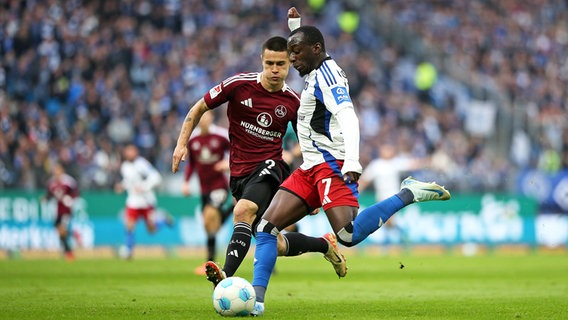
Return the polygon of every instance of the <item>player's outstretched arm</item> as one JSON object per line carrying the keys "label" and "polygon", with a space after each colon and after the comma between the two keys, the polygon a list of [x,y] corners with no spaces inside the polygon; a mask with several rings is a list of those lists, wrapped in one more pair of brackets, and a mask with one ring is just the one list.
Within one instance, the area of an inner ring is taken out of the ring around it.
{"label": "player's outstretched arm", "polygon": [[187,144],[192,133],[204,113],[209,110],[203,98],[194,104],[194,105],[188,112],[184,121],[178,137],[177,143],[172,156],[172,172],[175,173],[177,172],[179,165],[181,161],[185,161],[187,154]]}

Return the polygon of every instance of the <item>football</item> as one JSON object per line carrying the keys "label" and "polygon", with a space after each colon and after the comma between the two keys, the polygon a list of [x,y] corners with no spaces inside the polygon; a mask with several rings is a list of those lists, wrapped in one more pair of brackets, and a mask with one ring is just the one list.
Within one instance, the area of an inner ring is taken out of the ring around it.
{"label": "football", "polygon": [[256,301],[256,297],[255,292],[252,286],[246,279],[238,277],[230,277],[221,281],[214,290],[212,298],[215,311],[222,316],[248,316],[253,309]]}

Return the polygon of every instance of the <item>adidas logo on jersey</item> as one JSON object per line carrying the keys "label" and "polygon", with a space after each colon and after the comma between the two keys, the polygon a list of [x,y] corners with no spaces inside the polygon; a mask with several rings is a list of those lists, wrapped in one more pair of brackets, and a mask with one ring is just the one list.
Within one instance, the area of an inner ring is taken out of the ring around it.
{"label": "adidas logo on jersey", "polygon": [[267,175],[265,174],[270,174],[270,171],[266,168],[264,168],[259,175],[260,176]]}
{"label": "adidas logo on jersey", "polygon": [[246,106],[252,108],[252,99],[250,98],[244,100],[243,101],[242,99],[241,104]]}

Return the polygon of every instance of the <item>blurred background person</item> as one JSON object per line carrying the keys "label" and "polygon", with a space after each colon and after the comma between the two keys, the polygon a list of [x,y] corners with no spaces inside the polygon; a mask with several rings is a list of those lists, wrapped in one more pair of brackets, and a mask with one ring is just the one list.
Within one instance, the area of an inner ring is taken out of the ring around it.
{"label": "blurred background person", "polygon": [[160,184],[162,180],[161,174],[155,169],[149,161],[139,155],[139,151],[137,146],[133,144],[128,144],[123,151],[123,161],[120,168],[122,179],[115,187],[115,192],[120,193],[126,190],[125,226],[126,230],[125,241],[125,251],[120,253],[126,258],[132,259],[135,243],[134,230],[139,219],[144,220],[147,229],[149,233],[153,233],[166,224],[171,226],[173,223],[172,217],[166,215],[158,217],[155,212],[156,206],[156,195],[155,190]]}
{"label": "blurred background person", "polygon": [[[56,217],[54,225],[57,230],[61,245],[66,259],[70,261],[74,260],[72,248],[69,242],[69,235],[71,231],[71,224],[73,203],[79,195],[79,191],[77,183],[75,179],[66,173],[62,164],[57,162],[52,165],[52,175],[49,179],[47,185],[47,191],[44,198],[47,200],[55,199],[56,203]],[[78,243],[80,243],[80,239],[78,233],[73,233],[75,236]]]}
{"label": "blurred background person", "polygon": [[[389,195],[396,194],[400,188],[403,175],[426,166],[425,160],[409,157],[408,155],[400,154],[396,145],[389,143],[385,143],[379,147],[379,157],[372,160],[364,169],[359,181],[359,192],[362,192],[371,187],[374,193],[374,198],[377,203],[389,197]],[[387,241],[393,237],[393,243],[403,239],[402,230],[396,226],[396,216],[392,216],[383,226],[383,232]]]}
{"label": "blurred background person", "polygon": [[362,192],[372,185],[375,197],[375,201],[379,202],[398,192],[402,179],[402,175],[426,166],[426,160],[414,158],[398,153],[396,145],[390,144],[385,144],[380,146],[378,158],[372,160],[364,169],[359,181],[359,191]]}
{"label": "blurred background person", "polygon": [[191,195],[190,184],[190,177],[196,172],[199,180],[203,223],[207,236],[207,256],[204,264],[195,269],[195,273],[199,275],[206,275],[205,262],[210,261],[215,261],[216,255],[216,235],[223,224],[232,213],[233,205],[226,206],[229,195],[229,187],[227,175],[229,169],[228,154],[230,146],[227,129],[218,126],[213,123],[214,117],[214,112],[205,112],[201,118],[187,145],[188,153],[182,190],[183,195],[187,196]]}

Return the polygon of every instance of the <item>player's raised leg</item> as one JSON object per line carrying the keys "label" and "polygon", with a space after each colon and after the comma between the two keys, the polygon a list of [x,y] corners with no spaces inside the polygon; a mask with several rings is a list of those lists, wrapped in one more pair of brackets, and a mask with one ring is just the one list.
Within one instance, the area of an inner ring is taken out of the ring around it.
{"label": "player's raised leg", "polygon": [[439,185],[434,182],[423,182],[408,176],[402,183],[400,192],[361,211],[352,222],[348,224],[337,233],[339,242],[346,246],[353,246],[361,242],[378,229],[394,214],[404,207],[412,203],[439,200],[447,200],[451,198],[450,194],[444,187]]}

